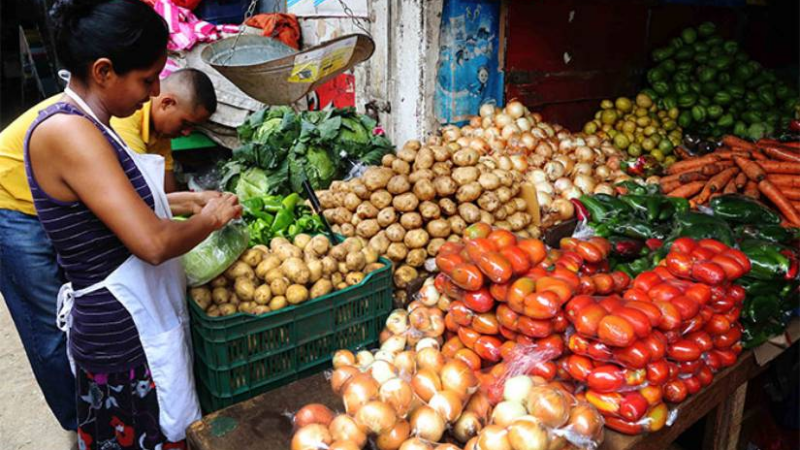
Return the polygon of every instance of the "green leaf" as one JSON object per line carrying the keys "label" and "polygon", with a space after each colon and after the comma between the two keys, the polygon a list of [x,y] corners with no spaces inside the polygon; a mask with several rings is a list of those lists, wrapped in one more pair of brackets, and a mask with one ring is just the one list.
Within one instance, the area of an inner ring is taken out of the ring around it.
{"label": "green leaf", "polygon": [[322,122],[318,127],[319,136],[322,141],[328,141],[332,140],[336,138],[342,125],[342,118],[338,116],[327,119]]}

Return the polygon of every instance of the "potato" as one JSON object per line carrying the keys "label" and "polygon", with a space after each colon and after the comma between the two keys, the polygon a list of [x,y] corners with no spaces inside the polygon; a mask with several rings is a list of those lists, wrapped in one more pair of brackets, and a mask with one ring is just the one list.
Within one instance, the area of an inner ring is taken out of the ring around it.
{"label": "potato", "polygon": [[495,169],[492,173],[498,176],[499,179],[502,186],[509,187],[513,185],[514,181],[514,176],[508,171],[500,169]]}
{"label": "potato", "polygon": [[376,250],[369,246],[367,246],[360,252],[364,254],[366,264],[370,264],[378,261],[379,257],[380,256]]}
{"label": "potato", "polygon": [[332,274],[330,279],[332,284],[336,286],[340,283],[342,283],[344,279],[344,275],[340,272],[336,272]]}
{"label": "potato", "polygon": [[457,182],[452,178],[448,176],[437,176],[433,181],[434,188],[436,192],[439,197],[446,197],[451,195],[455,193],[458,187]]}
{"label": "potato", "polygon": [[386,253],[386,257],[395,262],[398,262],[404,260],[408,253],[408,248],[403,243],[393,242],[388,248]]}
{"label": "potato", "polygon": [[349,271],[345,262],[340,262],[337,264],[337,268],[338,272],[343,274],[344,275],[348,273]]}
{"label": "potato", "polygon": [[226,288],[222,287],[218,287],[213,289],[211,296],[212,296],[212,300],[215,305],[220,305],[228,302],[230,298],[231,292]]}
{"label": "potato", "polygon": [[220,317],[221,314],[217,305],[211,305],[205,312],[208,317]]}
{"label": "potato", "polygon": [[442,176],[449,176],[451,173],[451,165],[446,162],[436,162],[431,169],[435,177]]}
{"label": "potato", "polygon": [[224,274],[226,278],[231,281],[241,277],[245,277],[251,279],[251,280],[255,279],[255,273],[251,266],[241,261],[236,261],[226,270]]}
{"label": "potato", "polygon": [[395,174],[407,176],[411,170],[411,165],[407,162],[398,158],[393,160],[392,164],[389,166]]}
{"label": "potato", "polygon": [[371,192],[361,180],[356,178],[349,181],[350,188],[352,193],[356,194],[361,200],[368,200],[371,194]]}
{"label": "potato", "polygon": [[479,162],[480,156],[479,152],[473,149],[469,148],[463,148],[452,155],[452,161],[458,166],[464,167],[465,166],[473,166]]}
{"label": "potato", "polygon": [[345,289],[350,286],[344,281],[341,282],[335,286],[336,291],[337,290],[341,290]]}
{"label": "potato", "polygon": [[343,244],[339,244],[335,246],[330,250],[329,256],[332,256],[335,260],[339,261],[343,261],[348,253],[348,249]]}
{"label": "potato", "polygon": [[380,210],[378,213],[377,218],[378,225],[383,228],[387,227],[393,223],[397,222],[397,215],[395,209],[390,206]]}
{"label": "potato", "polygon": [[394,175],[389,181],[386,188],[391,194],[395,195],[399,195],[407,192],[411,189],[411,185],[406,175]]}
{"label": "potato", "polygon": [[337,270],[337,261],[331,256],[325,256],[321,261],[323,275],[329,275],[333,273]]}
{"label": "potato", "polygon": [[409,212],[414,211],[417,207],[419,203],[419,199],[412,193],[406,193],[393,198],[392,205],[397,211],[402,212]]}
{"label": "potato", "polygon": [[228,285],[228,280],[224,275],[220,275],[215,278],[210,283],[212,288],[220,287],[224,287]]}
{"label": "potato", "polygon": [[448,198],[440,199],[438,204],[443,213],[448,216],[454,216],[457,212],[457,204],[452,200]]}
{"label": "potato", "polygon": [[402,242],[405,236],[406,230],[401,224],[396,223],[389,226],[386,230],[386,237],[392,242]]}
{"label": "potato", "polygon": [[238,312],[244,313],[247,314],[253,314],[253,310],[257,305],[253,302],[241,302],[237,307]]}
{"label": "potato", "polygon": [[264,254],[260,250],[256,250],[251,248],[245,251],[239,259],[241,261],[247,264],[253,268],[257,267],[263,258]]}
{"label": "potato", "polygon": [[229,304],[224,304],[219,306],[219,311],[221,316],[229,316],[234,314],[238,312],[237,310],[237,306],[232,304],[227,303]]}
{"label": "potato", "polygon": [[271,283],[273,280],[285,277],[279,265],[277,268],[269,270],[265,275],[264,280],[267,283]]}
{"label": "potato", "polygon": [[366,241],[360,238],[352,237],[354,238],[349,238],[345,240],[342,244],[348,252],[360,252],[364,248]]}
{"label": "potato", "polygon": [[352,286],[356,285],[360,283],[364,280],[365,276],[364,273],[360,272],[351,272],[346,275],[345,280],[348,286]]}
{"label": "potato", "polygon": [[508,213],[504,207],[500,207],[496,211],[495,210],[493,215],[496,220],[503,221],[507,218],[509,214]]}
{"label": "potato", "polygon": [[293,257],[285,260],[281,266],[281,270],[286,277],[293,282],[297,284],[307,284],[311,275],[310,271],[305,263],[302,259]]}
{"label": "potato", "polygon": [[[439,250],[446,240],[442,238],[433,238],[429,243],[426,249],[429,256],[433,257],[437,255]],[[448,223],[448,230],[449,228],[449,221]]]}
{"label": "potato", "polygon": [[519,195],[521,188],[520,189],[520,184],[515,182],[510,188],[509,187],[511,193],[512,199],[515,198]]}
{"label": "potato", "polygon": [[516,212],[511,214],[507,219],[513,231],[521,230],[530,225],[532,220],[531,216],[527,213],[521,212]]}
{"label": "potato", "polygon": [[234,285],[234,290],[237,296],[240,300],[245,301],[252,301],[254,297],[255,287],[253,280],[243,277],[236,279]]}
{"label": "potato", "polygon": [[272,312],[271,308],[268,307],[270,306],[264,305],[256,305],[256,306],[252,308],[252,314],[257,315],[261,315],[266,314]]}
{"label": "potato", "polygon": [[284,295],[289,285],[289,279],[285,277],[281,277],[270,282],[269,286],[271,291],[274,296]]}
{"label": "potato", "polygon": [[349,223],[341,225],[340,230],[340,234],[346,237],[351,237],[355,235],[355,230],[356,232],[355,226]]}
{"label": "potato", "polygon": [[477,168],[473,167],[458,167],[452,171],[451,178],[460,186],[477,181],[480,174]]}
{"label": "potato", "polygon": [[373,166],[366,170],[362,177],[362,180],[368,189],[373,192],[377,190],[385,188],[394,173],[391,169],[383,167],[375,167]]}
{"label": "potato", "polygon": [[422,248],[418,248],[416,249],[410,250],[405,260],[406,264],[407,264],[413,267],[421,267],[423,266],[428,255],[426,249]]}
{"label": "potato", "polygon": [[295,246],[291,244],[284,244],[286,245],[281,245],[273,252],[279,257],[281,261],[284,261],[291,258],[297,258],[299,259],[303,257],[303,252],[300,248]]}
{"label": "potato", "polygon": [[450,159],[450,153],[446,147],[440,146],[432,146],[430,148],[432,152],[434,159],[437,163],[445,162]]}
{"label": "potato", "polygon": [[427,169],[430,169],[435,161],[433,152],[430,148],[424,147],[419,150],[415,158],[413,167],[415,171]]}
{"label": "potato", "polygon": [[512,203],[507,203],[503,205],[503,210],[504,208],[506,212],[510,217],[510,215],[515,213],[516,212],[516,208],[514,204]]}
{"label": "potato", "polygon": [[435,199],[437,192],[434,186],[433,182],[427,179],[422,179],[415,182],[413,189],[413,193],[419,200],[423,201],[427,201]]}
{"label": "potato", "polygon": [[340,225],[336,224],[331,224],[331,231],[336,234],[341,234],[341,229]]}
{"label": "potato", "polygon": [[190,296],[195,303],[202,309],[205,310],[213,303],[211,290],[207,287],[203,286],[204,287],[196,287],[190,289]]}
{"label": "potato", "polygon": [[304,249],[305,253],[313,256],[319,258],[324,256],[328,251],[330,247],[330,241],[326,236],[322,235],[318,235],[313,237],[312,237],[308,244]]}
{"label": "potato", "polygon": [[379,232],[381,228],[377,220],[373,219],[369,219],[363,221],[356,226],[356,235],[368,239],[372,237]]}
{"label": "potato", "polygon": [[397,151],[397,157],[400,159],[409,163],[413,163],[416,157],[417,149],[405,146],[403,148]]}
{"label": "potato", "polygon": [[480,220],[480,209],[475,205],[471,203],[463,203],[458,206],[459,215],[469,224],[475,223]]}
{"label": "potato", "polygon": [[255,290],[253,298],[256,304],[263,305],[267,305],[272,297],[272,293],[270,288],[268,284],[259,285]]}
{"label": "potato", "polygon": [[378,254],[384,254],[388,248],[391,242],[388,238],[385,231],[381,231],[371,239],[370,238],[369,244],[370,248],[374,249]]}
{"label": "potato", "polygon": [[349,187],[345,181],[339,180],[333,180],[330,186],[330,190],[334,191],[335,192],[349,192]]}
{"label": "potato", "polygon": [[492,173],[483,173],[479,176],[478,181],[484,190],[494,190],[500,187],[500,178],[496,174]]}
{"label": "potato", "polygon": [[447,242],[452,242],[459,243],[463,241],[463,237],[457,234],[452,234],[447,238]]}
{"label": "potato", "polygon": [[309,292],[309,298],[314,299],[326,295],[333,291],[333,286],[330,280],[324,279],[320,279],[312,286]]}
{"label": "potato", "polygon": [[494,223],[494,216],[490,212],[482,210],[480,210],[480,222],[482,222],[491,225]]}
{"label": "potato", "polygon": [[301,303],[305,301],[309,298],[309,293],[308,289],[304,286],[299,284],[292,284],[287,288],[285,296],[288,303],[292,305],[296,305]]}
{"label": "potato", "polygon": [[353,215],[350,224],[353,225],[355,227],[362,221],[357,215]]}
{"label": "potato", "polygon": [[421,145],[420,141],[418,140],[408,140],[404,145],[403,149],[410,149],[416,151],[420,149]]}
{"label": "potato", "polygon": [[353,193],[348,193],[345,197],[343,206],[351,212],[354,212],[361,203],[361,199],[357,195]]}
{"label": "potato", "polygon": [[[448,221],[450,224],[451,232],[456,234],[461,235],[466,228],[467,224],[465,220],[459,215],[456,215],[449,218]],[[480,215],[478,212],[478,216]]]}
{"label": "potato", "polygon": [[287,305],[287,301],[285,296],[281,295],[282,296],[276,296],[272,298],[268,306],[269,306],[272,311],[276,311],[286,307]]}
{"label": "potato", "polygon": [[528,208],[527,203],[523,198],[518,197],[513,199],[514,205],[515,205],[518,212],[527,212]]}
{"label": "potato", "polygon": [[416,249],[425,247],[429,241],[430,236],[429,236],[428,232],[423,229],[412,229],[405,234],[403,242],[410,249]]}
{"label": "potato", "polygon": [[[511,190],[507,187],[503,186],[494,191],[498,198],[501,203],[505,204],[511,201],[512,197]],[[514,206],[514,211],[516,211],[516,206]]]}
{"label": "potato", "polygon": [[394,274],[394,283],[397,288],[403,289],[407,287],[409,283],[416,279],[419,275],[417,270],[412,267],[407,265],[403,265],[396,270]]}
{"label": "potato", "polygon": [[463,203],[472,202],[478,199],[482,193],[482,188],[478,182],[472,182],[461,186],[458,190],[456,194],[456,198],[459,203]]}
{"label": "potato", "polygon": [[241,302],[241,301],[238,296],[234,293],[231,293],[229,299],[227,303],[236,305],[237,307]]}
{"label": "potato", "polygon": [[375,262],[375,263],[368,264],[364,269],[364,273],[367,274],[380,269],[384,267],[384,264],[379,262]]}
{"label": "potato", "polygon": [[379,190],[372,193],[370,197],[370,201],[374,206],[380,210],[392,204],[392,195],[388,191],[384,190]]}
{"label": "potato", "polygon": [[281,262],[279,258],[275,255],[270,254],[263,259],[258,265],[255,270],[255,273],[258,279],[264,280],[268,272],[273,269],[279,267]]}
{"label": "potato", "polygon": [[483,210],[491,213],[497,210],[501,207],[501,202],[495,193],[491,191],[484,191],[477,200],[478,206]]}
{"label": "potato", "polygon": [[430,169],[421,169],[413,172],[409,175],[409,182],[413,184],[421,180],[433,180],[436,176],[434,172]]}
{"label": "potato", "polygon": [[323,273],[323,266],[322,262],[318,259],[310,260],[306,264],[310,272],[309,282],[313,283],[317,281],[322,277]]}
{"label": "potato", "polygon": [[336,200],[336,197],[333,192],[328,190],[320,191],[316,192],[318,198],[320,202],[320,206],[324,209],[332,209],[341,206]]}
{"label": "potato", "polygon": [[431,221],[426,225],[426,229],[429,235],[435,238],[444,238],[448,237],[451,233],[451,229],[450,222],[444,219],[438,219]]}
{"label": "potato", "polygon": [[361,271],[367,263],[365,255],[361,252],[353,252],[348,254],[346,257],[345,263],[348,271]]}
{"label": "potato", "polygon": [[404,213],[400,218],[400,224],[407,230],[421,228],[423,224],[421,215],[416,212],[410,212],[408,213]]}
{"label": "potato", "polygon": [[376,218],[379,212],[377,208],[369,202],[364,201],[358,206],[356,210],[356,216],[363,220]]}
{"label": "potato", "polygon": [[385,167],[389,167],[390,169],[393,163],[397,158],[394,154],[390,153],[388,153],[382,157],[381,164]]}

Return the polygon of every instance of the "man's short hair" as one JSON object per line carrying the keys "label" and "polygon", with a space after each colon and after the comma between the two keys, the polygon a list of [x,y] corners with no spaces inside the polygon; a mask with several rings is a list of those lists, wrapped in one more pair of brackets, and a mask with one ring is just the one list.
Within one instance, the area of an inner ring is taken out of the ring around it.
{"label": "man's short hair", "polygon": [[169,75],[165,81],[168,87],[179,89],[184,88],[184,92],[188,95],[192,102],[193,109],[202,106],[210,114],[215,113],[217,106],[217,99],[214,87],[209,77],[202,71],[192,68],[187,68],[178,70]]}

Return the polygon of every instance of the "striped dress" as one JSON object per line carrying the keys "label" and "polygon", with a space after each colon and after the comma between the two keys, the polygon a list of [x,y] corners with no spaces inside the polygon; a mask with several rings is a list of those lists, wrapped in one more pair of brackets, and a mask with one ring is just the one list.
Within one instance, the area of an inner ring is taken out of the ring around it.
{"label": "striped dress", "polygon": [[[141,173],[125,150],[119,145],[99,123],[71,104],[59,102],[43,110],[31,126],[25,140],[25,166],[35,208],[42,224],[56,251],[59,263],[76,291],[85,288],[103,280],[132,254],[111,230],[101,221],[81,202],[63,202],[51,197],[39,187],[30,163],[28,146],[31,132],[43,121],[55,114],[80,115],[95,124],[113,148],[126,174],[139,195],[150,207],[154,209],[154,198]],[[86,370],[96,372],[118,372],[131,369],[146,362],[139,336],[131,316],[123,305],[105,288],[75,299],[72,314],[73,323],[70,332],[70,348],[77,365]]]}

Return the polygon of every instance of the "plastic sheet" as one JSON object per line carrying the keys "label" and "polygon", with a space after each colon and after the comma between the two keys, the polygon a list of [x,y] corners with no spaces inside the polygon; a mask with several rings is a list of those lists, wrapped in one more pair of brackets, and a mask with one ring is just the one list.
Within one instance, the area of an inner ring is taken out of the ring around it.
{"label": "plastic sheet", "polygon": [[186,254],[181,257],[181,262],[186,272],[188,286],[197,286],[207,283],[222,273],[246,250],[249,240],[249,233],[246,225],[241,219],[230,223],[223,228],[212,233],[203,241]]}

